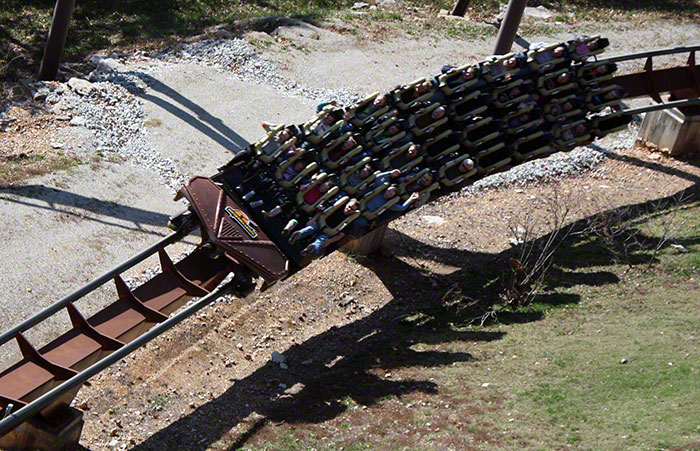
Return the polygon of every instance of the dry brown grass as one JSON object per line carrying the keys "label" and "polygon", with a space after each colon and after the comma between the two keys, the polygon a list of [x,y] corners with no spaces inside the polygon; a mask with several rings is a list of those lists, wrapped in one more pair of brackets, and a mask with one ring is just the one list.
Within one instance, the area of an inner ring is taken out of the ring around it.
{"label": "dry brown grass", "polygon": [[80,160],[65,149],[51,147],[52,137],[57,129],[66,125],[56,120],[54,115],[46,113],[42,107],[29,103],[22,107],[15,106],[7,110],[6,114],[15,119],[7,128],[5,132],[0,132],[0,187],[6,187],[26,178],[79,164]]}

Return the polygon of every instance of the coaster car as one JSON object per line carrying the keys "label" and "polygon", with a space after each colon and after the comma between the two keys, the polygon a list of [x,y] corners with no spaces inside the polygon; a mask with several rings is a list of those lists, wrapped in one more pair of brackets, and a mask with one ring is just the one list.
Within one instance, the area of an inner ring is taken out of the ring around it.
{"label": "coaster car", "polygon": [[377,196],[383,196],[384,192],[391,185],[388,183],[382,183],[364,195],[363,199],[360,202],[360,209],[362,216],[371,221],[386,211],[391,207],[400,201],[400,197],[398,195],[387,200],[376,210],[372,211],[367,208],[367,202]]}
{"label": "coaster car", "polygon": [[309,152],[302,148],[298,153],[284,161],[280,165],[274,172],[274,177],[279,185],[286,188],[290,188],[298,183],[303,178],[309,175],[313,172],[317,170],[319,166],[317,162],[311,162],[304,167],[299,173],[290,180],[285,180],[283,175],[287,168],[305,155],[305,154]]}
{"label": "coaster car", "polygon": [[402,130],[395,134],[390,136],[386,134],[386,130],[392,125],[398,122],[397,117],[391,117],[371,128],[365,136],[366,143],[372,146],[372,152],[379,152],[387,150],[393,143],[400,140],[406,136],[406,132]]}
{"label": "coaster car", "polygon": [[481,146],[485,143],[498,138],[504,136],[503,127],[501,121],[495,120],[491,117],[480,119],[475,119],[472,124],[464,128],[462,135],[464,136],[463,140],[468,146],[477,147]]}
{"label": "coaster car", "polygon": [[493,56],[482,63],[482,76],[490,83],[499,83],[505,80],[517,78],[516,75],[524,69],[527,69],[527,57],[522,54],[509,53],[501,56]]}
{"label": "coaster car", "polygon": [[593,112],[597,112],[601,111],[607,107],[611,107],[613,109],[620,109],[620,102],[624,95],[624,90],[620,87],[616,85],[610,85],[602,88],[594,89],[586,95],[586,105],[589,110]]}
{"label": "coaster car", "polygon": [[327,173],[322,173],[311,180],[311,182],[306,185],[296,194],[295,199],[298,206],[305,212],[310,213],[316,210],[318,206],[339,193],[339,189],[337,186],[333,186],[314,202],[311,204],[307,203],[304,198],[308,192],[312,190],[316,186],[320,185],[326,181],[328,177]]}
{"label": "coaster car", "polygon": [[322,232],[330,237],[336,235],[344,229],[348,225],[360,216],[360,212],[358,211],[349,216],[344,217],[344,219],[336,225],[332,226],[328,224],[328,221],[333,214],[338,212],[338,209],[344,208],[345,204],[350,201],[350,197],[344,196],[336,201],[334,204],[324,210],[319,218],[319,227]]}
{"label": "coaster car", "polygon": [[470,159],[470,157],[467,153],[447,162],[447,163],[439,168],[438,172],[439,182],[448,188],[459,184],[478,173],[478,169],[475,168],[472,160],[471,166],[473,167],[466,172],[462,172],[458,169],[463,162]]}
{"label": "coaster car", "polygon": [[[481,82],[480,84],[484,85],[484,80],[480,76],[480,66],[468,65],[453,68],[438,77],[439,88],[447,95],[451,96],[465,92],[470,88],[475,86]],[[464,79],[463,73],[471,68],[476,72],[475,77],[468,79]]]}
{"label": "coaster car", "polygon": [[571,95],[564,97],[552,99],[550,103],[545,106],[544,111],[544,118],[551,123],[562,122],[574,117],[585,114],[582,108],[584,103],[582,98],[575,94],[571,94]]}
{"label": "coaster car", "polygon": [[603,116],[593,117],[591,123],[592,133],[597,137],[602,137],[615,132],[625,129],[632,120],[632,116],[621,111],[620,111]]}
{"label": "coaster car", "polygon": [[531,135],[520,138],[513,143],[514,150],[513,155],[518,161],[524,161],[545,155],[554,151],[555,150],[551,147],[552,137],[550,133],[541,131],[539,131]]}
{"label": "coaster car", "polygon": [[611,80],[613,78],[613,74],[617,71],[617,65],[613,63],[597,62],[584,64],[577,72],[577,80],[580,85],[588,87],[594,87]]}
{"label": "coaster car", "polygon": [[377,172],[371,173],[368,177],[359,180],[356,184],[352,184],[351,182],[353,174],[357,173],[360,169],[372,161],[371,157],[365,157],[351,166],[345,168],[340,175],[340,185],[343,191],[347,192],[349,194],[354,194],[359,191],[360,191],[373,182],[376,177]]}
{"label": "coaster car", "polygon": [[434,182],[426,186],[420,186],[420,189],[409,190],[412,184],[417,183],[419,179],[430,172],[430,169],[426,168],[412,173],[407,176],[402,178],[401,183],[398,184],[399,195],[402,200],[407,200],[412,193],[417,193],[422,197],[428,196],[433,191],[440,188],[440,183]]}
{"label": "coaster car", "polygon": [[340,137],[331,141],[325,146],[321,152],[321,158],[322,164],[330,169],[335,169],[347,165],[351,160],[362,152],[363,147],[359,144],[347,150],[343,150],[343,146],[352,135],[352,132],[347,132]]}
{"label": "coaster car", "polygon": [[469,93],[451,102],[448,108],[448,115],[454,120],[460,122],[465,121],[486,111],[491,101],[491,95],[477,90]]}
{"label": "coaster car", "polygon": [[542,124],[544,120],[541,116],[540,110],[536,109],[532,109],[518,114],[504,122],[506,125],[506,134],[515,135],[527,130],[533,129]]}
{"label": "coaster car", "polygon": [[[537,84],[538,91],[542,94],[551,97],[562,95],[560,94],[576,89],[578,86],[575,79],[575,74],[567,69],[563,69],[558,71],[547,74],[538,79]],[[562,76],[568,76],[568,81],[564,83],[559,83],[558,78]]]}
{"label": "coaster car", "polygon": [[285,127],[284,125],[278,125],[268,131],[266,135],[260,140],[253,144],[253,150],[257,158],[265,163],[269,163],[278,157],[296,142],[296,137],[294,137],[281,144],[275,139],[278,133],[282,131]]}
{"label": "coaster car", "polygon": [[[344,123],[341,119],[342,116],[340,110],[323,110],[316,116],[312,120],[305,123],[301,127],[306,139],[311,143],[317,145],[330,139],[334,133],[336,133]],[[326,125],[324,122],[329,115],[334,121],[331,125]]]}
{"label": "coaster car", "polygon": [[503,142],[500,142],[477,153],[475,158],[477,167],[482,174],[487,174],[496,171],[496,170],[509,164],[512,160],[511,155],[513,149],[507,148]]}
{"label": "coaster car", "polygon": [[374,107],[373,103],[376,97],[381,93],[377,91],[362,100],[347,110],[349,114],[349,122],[356,127],[362,127],[371,123],[390,110],[392,96],[385,96],[389,99],[387,105],[379,108]]}
{"label": "coaster car", "polygon": [[571,58],[575,61],[580,62],[584,61],[588,58],[602,53],[609,44],[609,40],[605,38],[601,38],[600,36],[595,36],[591,37],[585,37],[577,38],[569,42],[568,50]]}
{"label": "coaster car", "polygon": [[519,79],[502,86],[494,90],[492,94],[492,101],[495,106],[502,109],[509,109],[525,101],[530,97],[530,93],[535,89],[535,84],[530,80]]}
{"label": "coaster car", "polygon": [[527,53],[529,67],[536,72],[544,73],[556,70],[564,64],[566,64],[568,59],[568,52],[566,47],[561,44],[553,44],[548,46],[535,48]]}
{"label": "coaster car", "polygon": [[[410,110],[417,107],[423,102],[427,101],[437,92],[437,82],[434,80],[429,80],[424,77],[414,81],[407,85],[404,85],[396,89],[392,93],[394,100],[394,105],[403,111]],[[432,86],[424,93],[416,97],[415,90],[417,86],[427,82]]]}
{"label": "coaster car", "polygon": [[412,158],[408,156],[408,150],[413,143],[409,142],[400,147],[393,150],[386,156],[382,160],[382,169],[385,170],[398,169],[402,172],[407,171],[420,164],[423,160],[424,156],[420,154]]}
{"label": "coaster car", "polygon": [[440,188],[440,183],[436,182],[431,184],[422,188],[422,189],[409,193],[401,194],[400,197],[402,201],[408,200],[413,193],[418,193],[421,199],[426,199],[430,196],[432,192]]}
{"label": "coaster car", "polygon": [[[438,127],[444,124],[448,121],[446,107],[437,103],[434,103],[427,107],[420,109],[408,118],[408,124],[412,133],[418,136],[431,133]],[[444,109],[442,118],[434,119],[432,116],[438,108]]]}
{"label": "coaster car", "polygon": [[460,139],[460,133],[455,133],[451,130],[446,130],[438,135],[430,138],[423,144],[424,155],[426,156],[426,161],[432,162],[447,154],[457,151],[460,147],[459,143]]}
{"label": "coaster car", "polygon": [[[576,147],[590,143],[593,138],[590,132],[591,129],[586,120],[582,119],[577,121],[552,128],[552,135],[554,139],[552,144],[557,150],[568,151]],[[580,125],[585,127],[583,132],[578,132],[577,129]]]}

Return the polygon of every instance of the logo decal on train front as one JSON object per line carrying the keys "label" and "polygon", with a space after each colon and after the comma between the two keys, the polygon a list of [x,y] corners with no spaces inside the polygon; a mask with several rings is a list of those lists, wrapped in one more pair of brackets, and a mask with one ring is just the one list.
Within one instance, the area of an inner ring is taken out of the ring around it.
{"label": "logo decal on train front", "polygon": [[257,226],[254,222],[250,220],[246,214],[242,210],[235,209],[229,206],[225,208],[226,213],[253,239],[257,239],[258,235],[255,229]]}

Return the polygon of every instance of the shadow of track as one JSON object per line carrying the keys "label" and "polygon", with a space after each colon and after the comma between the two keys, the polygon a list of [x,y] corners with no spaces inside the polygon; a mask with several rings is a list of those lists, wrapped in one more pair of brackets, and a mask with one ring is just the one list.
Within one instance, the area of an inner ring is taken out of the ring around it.
{"label": "shadow of track", "polygon": [[[700,177],[676,168],[669,167],[659,163],[644,160],[628,155],[621,155],[611,152],[608,150],[595,143],[588,144],[593,149],[603,152],[607,158],[631,164],[638,167],[651,169],[655,171],[674,176],[690,181],[696,184],[700,184]],[[698,166],[699,161],[687,161],[691,164]]]}
{"label": "shadow of track", "polygon": [[[167,225],[169,216],[164,214],[123,205],[113,202],[85,196],[56,188],[39,185],[23,185],[15,187],[0,189],[0,200],[16,204],[59,213],[113,227],[160,236],[158,232],[146,230],[143,225],[160,226]],[[110,221],[105,218],[111,217],[125,222]]]}
{"label": "shadow of track", "polygon": [[[290,364],[289,370],[283,371],[275,364],[269,362],[249,376],[237,382],[223,394],[157,433],[135,448],[139,450],[163,449],[175,446],[181,449],[203,450],[222,437],[253,413],[263,416],[252,424],[246,423],[247,432],[229,447],[234,450],[245,444],[246,440],[268,422],[307,423],[319,423],[336,417],[348,408],[339,400],[349,397],[361,405],[370,406],[389,395],[400,396],[410,392],[436,393],[438,386],[429,380],[388,380],[373,373],[374,368],[386,369],[400,367],[434,367],[450,365],[455,362],[469,362],[474,360],[474,356],[464,352],[413,351],[410,346],[417,341],[447,340],[452,341],[487,341],[501,339],[503,332],[448,332],[449,324],[438,318],[408,330],[391,320],[415,309],[395,299],[363,319],[341,327],[334,327],[300,344],[290,347],[284,354]],[[301,389],[292,394],[285,393],[277,386],[281,383]],[[311,360],[312,364],[304,365],[298,363]],[[200,427],[206,421],[206,427]]]}
{"label": "shadow of track", "polygon": [[171,99],[173,103],[152,94],[136,91],[135,95],[158,106],[188,124],[226,149],[234,153],[246,147],[250,144],[247,140],[223,123],[223,121],[161,81],[147,74],[140,72],[126,72],[138,77],[147,83],[149,88]]}

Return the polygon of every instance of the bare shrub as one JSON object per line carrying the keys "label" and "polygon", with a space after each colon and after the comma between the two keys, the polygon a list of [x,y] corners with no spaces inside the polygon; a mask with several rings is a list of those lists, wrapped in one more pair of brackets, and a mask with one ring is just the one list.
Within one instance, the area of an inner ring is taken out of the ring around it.
{"label": "bare shrub", "polygon": [[678,214],[682,206],[690,201],[692,196],[684,192],[676,195],[640,206],[626,206],[609,209],[593,215],[588,218],[582,230],[578,233],[585,237],[596,237],[605,249],[611,254],[613,263],[626,265],[630,269],[637,264],[645,264],[649,270],[657,260],[658,252],[670,243],[677,234],[685,225],[685,221],[678,221]]}
{"label": "bare shrub", "polygon": [[[530,304],[540,291],[547,273],[551,267],[554,255],[562,244],[572,233],[573,224],[568,224],[570,213],[570,209],[556,188],[551,196],[539,203],[538,208],[529,210],[524,216],[510,221],[509,226],[511,236],[510,241],[513,246],[513,251],[506,264],[501,276],[502,290],[499,295],[501,303],[507,308],[516,309]],[[542,233],[548,231],[546,235],[539,237]]]}

